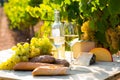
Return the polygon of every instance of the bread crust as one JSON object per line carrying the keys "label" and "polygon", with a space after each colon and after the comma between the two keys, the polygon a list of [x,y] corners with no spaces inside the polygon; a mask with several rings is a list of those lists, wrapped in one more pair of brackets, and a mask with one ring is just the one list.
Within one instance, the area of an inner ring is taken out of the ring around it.
{"label": "bread crust", "polygon": [[[41,66],[51,66],[56,64],[41,63],[37,62],[19,62],[21,63],[17,63],[13,68],[13,70],[33,70],[38,67]],[[55,65],[58,66],[64,66],[62,65]]]}
{"label": "bread crust", "polygon": [[36,68],[32,71],[32,75],[35,76],[39,76],[37,75],[41,76],[39,75],[44,76],[58,75],[66,75],[67,73],[68,67],[62,67],[54,65],[50,65],[52,66],[40,66]]}

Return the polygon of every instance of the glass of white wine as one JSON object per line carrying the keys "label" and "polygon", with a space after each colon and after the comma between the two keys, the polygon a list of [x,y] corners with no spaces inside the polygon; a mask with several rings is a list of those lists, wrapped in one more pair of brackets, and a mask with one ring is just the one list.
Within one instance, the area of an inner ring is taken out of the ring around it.
{"label": "glass of white wine", "polygon": [[[66,22],[64,23],[65,35],[65,49],[68,54],[67,55],[66,53],[66,58],[69,59],[70,63],[73,59],[73,53],[71,49],[71,41],[77,38],[78,38],[78,32],[77,34],[78,30],[77,32],[77,27],[74,23],[70,22]],[[68,53],[68,52],[69,52],[70,53]]]}

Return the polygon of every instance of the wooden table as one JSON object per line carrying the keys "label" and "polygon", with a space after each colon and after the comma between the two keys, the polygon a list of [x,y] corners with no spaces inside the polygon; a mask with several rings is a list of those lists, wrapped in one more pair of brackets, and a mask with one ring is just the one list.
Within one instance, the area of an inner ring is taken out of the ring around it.
{"label": "wooden table", "polygon": [[[86,66],[72,65],[73,67],[71,73],[65,76],[32,76],[31,73],[33,71],[16,71],[10,70],[12,71],[8,70],[0,70],[0,80],[2,79],[3,80],[7,80],[5,79],[10,80],[18,79],[23,80],[49,80],[47,79],[52,80],[103,80],[108,78],[119,73],[120,73],[120,64],[119,60],[118,63],[116,60],[120,59],[116,57],[113,57],[114,61],[112,62],[96,62],[96,64],[90,66]],[[6,53],[7,54],[9,54],[9,57],[12,52],[11,50],[3,50],[5,51],[0,51],[0,61],[3,57],[4,55],[4,60],[7,56],[7,59],[8,57],[7,55],[5,58]]]}

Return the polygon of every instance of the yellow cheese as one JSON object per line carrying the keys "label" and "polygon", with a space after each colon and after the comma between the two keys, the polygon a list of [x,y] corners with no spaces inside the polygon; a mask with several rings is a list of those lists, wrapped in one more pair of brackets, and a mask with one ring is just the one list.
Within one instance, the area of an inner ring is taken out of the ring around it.
{"label": "yellow cheese", "polygon": [[83,52],[88,52],[92,49],[95,48],[95,42],[87,41],[76,41],[76,43],[75,41],[73,45],[72,43],[72,48],[71,48],[73,52],[73,56],[74,58],[78,58],[81,54]]}
{"label": "yellow cheese", "polygon": [[99,61],[111,61],[109,62],[113,61],[112,55],[111,54],[107,49],[103,48],[95,48],[90,51],[90,52],[96,55],[96,60]]}

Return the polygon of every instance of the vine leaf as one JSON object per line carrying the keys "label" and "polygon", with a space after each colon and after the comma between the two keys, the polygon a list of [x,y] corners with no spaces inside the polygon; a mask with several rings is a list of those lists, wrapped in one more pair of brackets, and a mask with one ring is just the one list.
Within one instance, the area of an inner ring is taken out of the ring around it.
{"label": "vine leaf", "polygon": [[108,8],[111,14],[120,14],[120,0],[109,0],[109,4]]}
{"label": "vine leaf", "polygon": [[63,1],[66,3],[64,4],[71,4],[71,2],[72,1],[68,0]]}

